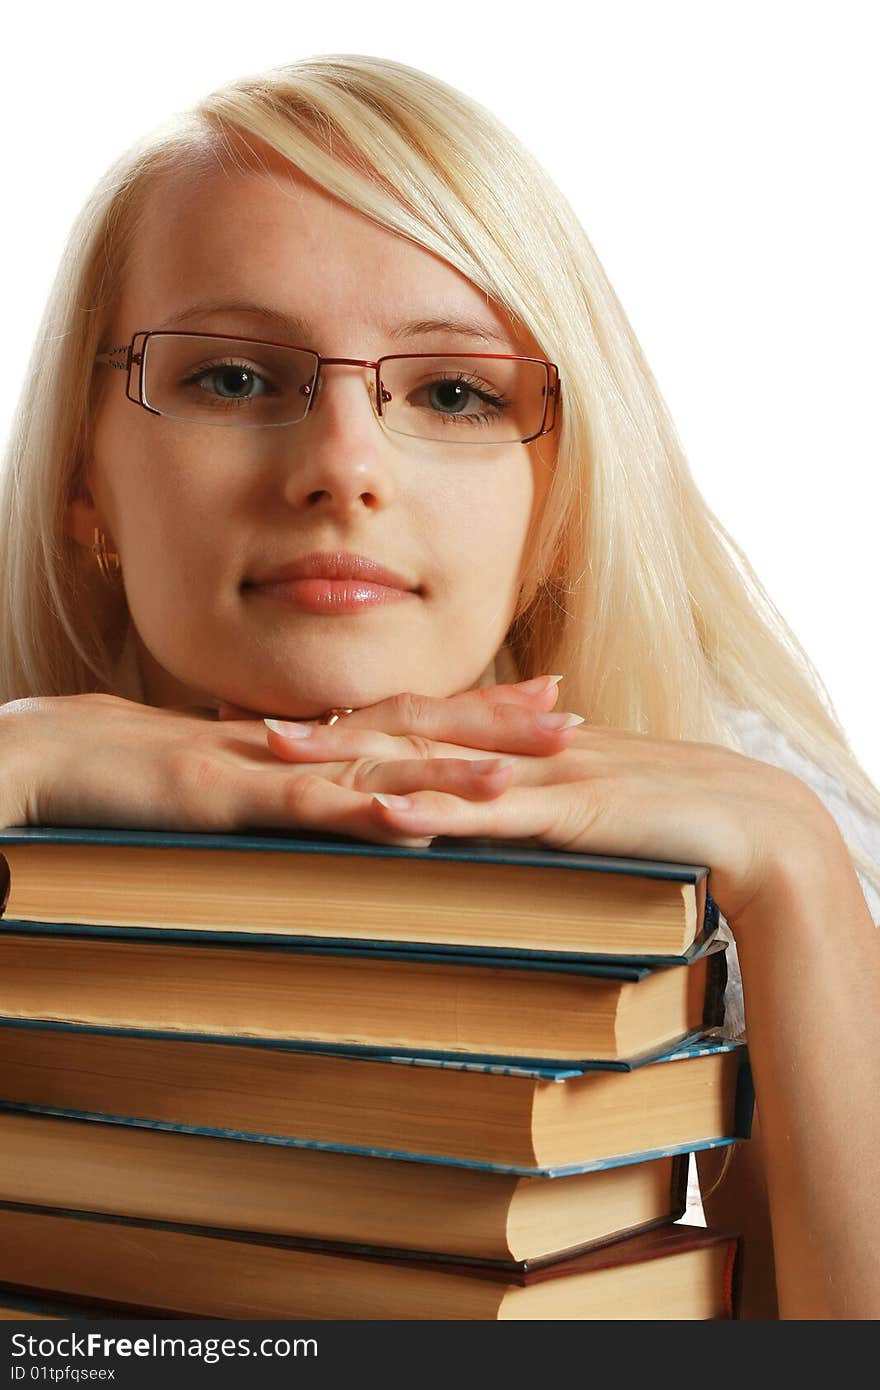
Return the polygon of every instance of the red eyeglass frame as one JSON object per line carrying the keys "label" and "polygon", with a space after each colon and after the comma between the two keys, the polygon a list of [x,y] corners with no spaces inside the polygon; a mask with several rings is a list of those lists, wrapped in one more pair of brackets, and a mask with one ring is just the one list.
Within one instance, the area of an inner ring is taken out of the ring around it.
{"label": "red eyeglass frame", "polygon": [[[532,362],[545,367],[547,374],[546,396],[541,428],[520,442],[527,443],[555,429],[562,388],[558,367],[545,359],[513,354],[464,352],[388,354],[374,361],[359,359],[323,357],[313,349],[293,344],[238,335],[178,330],[149,330],[135,332],[129,344],[109,348],[95,354],[94,362],[127,372],[126,398],[152,413],[161,416],[162,412],[149,405],[143,397],[143,377],[142,368],[146,344],[151,336],[204,337],[290,349],[307,353],[317,360],[312,382],[302,389],[308,396],[304,420],[310,408],[321,367],[326,364],[344,364],[376,369],[375,399],[377,415],[381,418],[384,401],[392,399],[381,383],[381,366],[385,361],[418,358],[473,358]],[[137,395],[132,394],[134,367],[137,367]],[[246,428],[273,428],[281,425],[245,425]],[[289,426],[303,421],[282,422]]]}

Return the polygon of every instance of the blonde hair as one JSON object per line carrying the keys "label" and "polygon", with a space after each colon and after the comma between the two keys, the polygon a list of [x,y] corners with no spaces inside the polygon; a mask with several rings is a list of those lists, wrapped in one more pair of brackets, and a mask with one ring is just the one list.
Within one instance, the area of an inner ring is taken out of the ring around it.
{"label": "blonde hair", "polygon": [[[818,673],[739,548],[698,491],[670,416],[629,322],[574,211],[532,155],[482,106],[430,75],[397,62],[370,56],[335,55],[306,59],[225,85],[133,146],[104,174],[73,226],[36,340],[0,484],[0,563],[6,599],[0,614],[0,699],[114,688],[114,666],[128,618],[123,594],[103,585],[87,552],[63,533],[64,510],[80,476],[98,395],[113,372],[93,372],[93,354],[104,346],[145,201],[162,176],[185,168],[188,177],[217,167],[271,168],[259,150],[272,151],[360,213],[442,257],[508,312],[559,367],[564,391],[554,476],[507,640],[520,675],[564,671],[560,707],[580,711],[595,725],[738,747],[725,707],[760,711],[807,758],[839,780],[862,810],[880,817],[880,793],[857,762]],[[880,887],[880,869],[857,844],[846,841],[856,866]]]}

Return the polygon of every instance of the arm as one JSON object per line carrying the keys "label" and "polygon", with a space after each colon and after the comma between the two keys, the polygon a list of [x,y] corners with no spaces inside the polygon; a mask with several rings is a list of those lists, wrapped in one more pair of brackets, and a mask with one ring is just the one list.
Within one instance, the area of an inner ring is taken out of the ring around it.
{"label": "arm", "polygon": [[[217,832],[262,828],[326,830],[372,841],[411,843],[407,835],[389,831],[377,818],[373,793],[408,794],[423,787],[478,799],[496,795],[505,781],[503,768],[488,778],[478,765],[481,751],[549,755],[565,745],[570,730],[549,730],[536,724],[535,715],[549,710],[559,692],[548,676],[521,687],[489,686],[438,698],[404,693],[355,711],[346,722],[371,744],[370,756],[354,767],[325,740],[337,730],[326,727],[304,743],[318,745],[323,733],[325,752],[292,766],[294,741],[269,732],[260,717],[215,721],[209,709],[153,707],[102,692],[23,698],[0,704],[0,825],[112,826]],[[408,736],[413,718],[431,735]]]}
{"label": "arm", "polygon": [[[880,1195],[876,1180],[880,1155],[880,941],[839,829],[819,799],[815,798],[814,835],[801,841],[802,853],[780,857],[766,886],[730,926],[735,936],[742,974],[750,1053],[761,1120],[758,1144],[748,1143],[707,1208],[707,1221],[739,1196],[747,1205],[733,1220],[745,1234],[746,1316],[766,1258],[766,1226],[760,1215],[765,1182],[772,1222],[780,1318],[841,1319],[880,1318]],[[754,1316],[773,1316],[765,1296]]]}

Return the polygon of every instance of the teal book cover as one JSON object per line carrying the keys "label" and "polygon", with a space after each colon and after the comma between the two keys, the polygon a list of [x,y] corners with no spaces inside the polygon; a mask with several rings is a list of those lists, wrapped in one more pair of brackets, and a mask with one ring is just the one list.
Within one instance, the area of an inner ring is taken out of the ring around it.
{"label": "teal book cover", "polygon": [[529,960],[582,959],[667,964],[688,962],[717,930],[719,913],[708,889],[709,866],[557,851],[520,840],[438,838],[426,849],[370,844],[341,836],[271,833],[232,835],[62,827],[11,827],[0,829],[0,858],[6,865],[0,896],[6,927],[20,931],[24,923],[58,925],[67,930],[90,928],[199,935],[220,942],[244,936],[256,943],[268,939],[361,950],[451,951]]}
{"label": "teal book cover", "polygon": [[[132,1036],[164,1036],[257,1045],[276,1041],[295,1049],[383,1057],[393,1050],[420,1057],[455,1057],[490,1063],[515,1061],[562,1066],[613,1065],[624,1071],[705,1029],[723,1024],[727,943],[712,939],[685,964],[647,966],[626,962],[524,960],[451,953],[339,949],[284,943],[221,945],[212,941],[170,943],[159,934],[118,936],[110,929],[90,931],[83,938],[67,927],[11,923],[0,934],[0,1020],[125,1030]],[[84,982],[79,990],[69,988],[73,978]]]}
{"label": "teal book cover", "polygon": [[[623,1067],[592,1064],[559,1066],[435,1057],[427,1058],[396,1054],[377,1055],[348,1054],[346,1059],[366,1063],[379,1061],[393,1067],[421,1067],[494,1076],[503,1084],[506,1078],[565,1084],[594,1071],[637,1071],[735,1052],[738,1056],[734,1101],[724,1130],[674,1144],[610,1154],[587,1161],[562,1164],[524,1164],[483,1161],[434,1152],[318,1140],[311,1138],[238,1129],[217,1125],[199,1125],[106,1111],[0,1099],[0,1109],[185,1133],[250,1142],[438,1164],[528,1176],[554,1178],[711,1148],[724,1147],[750,1136],[754,1104],[754,1090],[745,1040],[726,1038],[720,1030],[708,1030],[661,1054]],[[89,1030],[54,1025],[60,1032],[99,1032],[124,1038],[126,1029]],[[21,1020],[0,1019],[0,1069],[3,1055],[2,1028],[29,1026]],[[300,1051],[282,1044],[265,1043],[269,1051]],[[196,1037],[190,1041],[229,1044],[229,1039]],[[41,1022],[32,1026],[47,1030],[52,1026]]]}

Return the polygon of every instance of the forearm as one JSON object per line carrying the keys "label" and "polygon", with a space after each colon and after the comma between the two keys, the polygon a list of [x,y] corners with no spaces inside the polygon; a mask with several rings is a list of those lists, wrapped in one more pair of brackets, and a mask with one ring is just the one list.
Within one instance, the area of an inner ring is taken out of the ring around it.
{"label": "forearm", "polygon": [[778,860],[769,885],[732,926],[742,971],[749,1048],[762,1127],[766,1175],[771,1209],[780,1317],[787,1318],[880,1318],[880,1194],[876,1180],[880,1158],[880,940],[837,826],[826,812],[818,812],[814,832]]}
{"label": "forearm", "polygon": [[26,824],[28,819],[28,799],[34,755],[30,747],[26,726],[26,717],[29,705],[28,700],[17,700],[0,705],[0,827]]}

